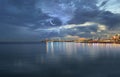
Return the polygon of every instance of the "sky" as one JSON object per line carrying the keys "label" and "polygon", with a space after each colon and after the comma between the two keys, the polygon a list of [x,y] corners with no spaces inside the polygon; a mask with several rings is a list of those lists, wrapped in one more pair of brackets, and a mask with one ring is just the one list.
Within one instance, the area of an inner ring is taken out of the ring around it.
{"label": "sky", "polygon": [[51,38],[61,37],[63,38],[70,37],[74,38],[75,37],[85,37],[89,38],[94,37],[104,37],[112,34],[119,33],[120,33],[120,9],[120,0],[0,0],[0,41],[38,41],[42,39]]}

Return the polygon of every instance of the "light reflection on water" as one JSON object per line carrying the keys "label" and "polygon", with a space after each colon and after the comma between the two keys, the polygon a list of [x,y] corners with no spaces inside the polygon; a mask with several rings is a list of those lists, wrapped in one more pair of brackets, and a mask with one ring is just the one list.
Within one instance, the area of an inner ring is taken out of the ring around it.
{"label": "light reflection on water", "polygon": [[84,43],[65,42],[45,42],[47,43],[35,44],[18,44],[0,45],[0,77],[43,77],[119,77],[120,75],[120,44],[110,44]]}
{"label": "light reflection on water", "polygon": [[[47,54],[51,55],[55,55],[57,56],[61,54],[63,54],[67,56],[77,56],[75,55],[83,56],[83,54],[84,54],[90,57],[100,57],[98,56],[102,54],[108,56],[114,55],[116,54],[116,55],[120,53],[120,45],[118,44],[104,44],[100,43],[102,44],[94,43],[81,43],[67,42],[68,43],[64,42],[59,42],[61,43],[57,42],[47,42],[46,44],[46,48]],[[84,57],[86,57],[85,55]]]}

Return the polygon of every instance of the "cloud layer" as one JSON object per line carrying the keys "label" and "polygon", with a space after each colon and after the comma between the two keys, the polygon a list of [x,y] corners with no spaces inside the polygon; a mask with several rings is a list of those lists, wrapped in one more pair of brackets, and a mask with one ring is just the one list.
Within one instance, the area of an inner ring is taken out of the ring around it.
{"label": "cloud layer", "polygon": [[[8,38],[8,37],[16,39],[24,37],[26,39],[29,37],[35,36],[34,37],[32,40],[37,38],[37,39],[53,37],[64,37],[68,35],[80,36],[87,37],[96,36],[99,34],[104,35],[102,34],[112,33],[110,32],[115,31],[119,32],[118,30],[120,23],[120,12],[119,7],[120,5],[118,0],[91,0],[93,1],[85,0],[28,0],[30,1],[24,0],[0,0],[0,28],[2,29],[0,33],[2,34],[0,37],[4,38]],[[5,33],[8,32],[10,33]]]}

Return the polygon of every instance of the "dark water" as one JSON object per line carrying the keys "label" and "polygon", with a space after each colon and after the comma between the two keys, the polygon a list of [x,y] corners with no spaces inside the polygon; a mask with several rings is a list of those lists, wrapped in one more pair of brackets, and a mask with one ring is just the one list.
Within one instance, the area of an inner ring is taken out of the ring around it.
{"label": "dark water", "polygon": [[31,44],[0,44],[0,77],[120,77],[120,45],[118,44],[91,44],[77,43],[67,42],[69,43],[61,42],[47,42],[49,43]]}

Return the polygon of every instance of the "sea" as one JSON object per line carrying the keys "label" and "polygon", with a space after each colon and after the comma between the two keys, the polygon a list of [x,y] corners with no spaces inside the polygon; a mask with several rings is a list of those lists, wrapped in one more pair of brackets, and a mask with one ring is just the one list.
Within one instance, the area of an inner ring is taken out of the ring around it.
{"label": "sea", "polygon": [[65,42],[42,42],[40,43],[16,43],[4,43],[0,44],[0,77],[120,77],[120,44],[112,44],[92,43],[85,43]]}

